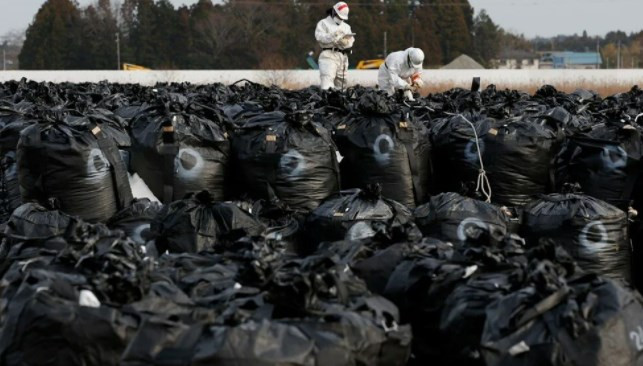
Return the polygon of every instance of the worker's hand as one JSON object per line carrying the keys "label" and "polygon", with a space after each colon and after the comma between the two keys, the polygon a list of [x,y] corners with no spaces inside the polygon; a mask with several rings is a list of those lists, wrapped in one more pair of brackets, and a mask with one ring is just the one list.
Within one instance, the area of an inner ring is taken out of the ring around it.
{"label": "worker's hand", "polygon": [[415,73],[411,78],[411,83],[413,87],[417,90],[419,90],[423,88],[424,87],[424,83],[422,79],[421,78],[421,73]]}
{"label": "worker's hand", "polygon": [[337,29],[334,34],[334,42],[337,43],[341,41],[346,35],[341,29]]}
{"label": "worker's hand", "polygon": [[404,93],[404,96],[407,101],[415,101],[413,94],[414,93],[410,90],[406,90]]}
{"label": "worker's hand", "polygon": [[349,35],[342,37],[337,43],[338,46],[343,49],[351,48],[353,44],[354,40],[353,41],[353,36]]}

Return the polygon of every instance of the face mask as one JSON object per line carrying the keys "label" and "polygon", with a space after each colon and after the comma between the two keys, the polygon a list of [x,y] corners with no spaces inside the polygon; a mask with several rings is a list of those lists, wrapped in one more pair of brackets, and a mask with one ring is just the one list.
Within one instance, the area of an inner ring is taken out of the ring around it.
{"label": "face mask", "polygon": [[333,19],[337,25],[339,25],[343,23],[343,20],[340,18],[336,16],[333,16]]}

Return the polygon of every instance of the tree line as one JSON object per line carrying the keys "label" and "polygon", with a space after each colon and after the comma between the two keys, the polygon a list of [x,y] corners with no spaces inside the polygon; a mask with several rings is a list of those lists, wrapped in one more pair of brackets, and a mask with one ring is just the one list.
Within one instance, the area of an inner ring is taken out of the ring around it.
{"label": "tree line", "polygon": [[[311,50],[316,54],[320,51],[314,39],[314,27],[335,0],[229,0],[222,2],[200,0],[194,5],[175,8],[169,0],[98,0],[90,6],[82,7],[73,0],[47,0],[41,7],[27,30],[19,60],[21,69],[115,69],[117,65],[117,36],[120,42],[120,61],[157,69],[277,69],[308,68],[305,58]],[[625,67],[643,67],[643,31],[638,33],[610,32],[604,37],[591,37],[586,34],[530,39],[502,30],[483,9],[476,16],[468,0],[349,0],[351,10],[349,23],[357,35],[350,62],[354,65],[358,60],[382,58],[385,53],[413,46],[422,48],[427,56],[425,67],[440,67],[461,54],[468,54],[486,67],[492,67],[494,59],[504,50],[543,51],[601,51],[604,68]]]}
{"label": "tree line", "polygon": [[[229,0],[223,3],[202,0],[191,6],[174,7],[168,0],[124,0],[118,5],[109,0],[99,0],[87,7],[80,7],[74,0],[47,0],[40,9],[28,29],[20,57],[20,66],[24,69],[115,69],[117,65],[116,35],[119,34],[121,61],[158,69],[200,69],[307,68],[306,57],[309,51],[320,52],[313,36],[316,22],[323,18],[332,1],[308,0]],[[484,64],[488,63],[495,51],[499,29],[485,13],[474,18],[474,10],[467,0],[359,0],[350,4],[351,10],[349,23],[357,34],[351,61],[380,58],[384,53],[407,48],[413,45],[426,51],[428,65],[442,65],[465,52]]]}

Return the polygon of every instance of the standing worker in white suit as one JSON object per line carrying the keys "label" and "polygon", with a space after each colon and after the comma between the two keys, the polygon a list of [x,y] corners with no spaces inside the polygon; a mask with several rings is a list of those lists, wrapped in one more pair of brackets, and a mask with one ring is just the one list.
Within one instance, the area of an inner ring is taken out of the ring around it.
{"label": "standing worker in white suit", "polygon": [[315,33],[315,37],[322,49],[319,59],[319,66],[321,82],[321,88],[324,90],[334,87],[340,89],[345,86],[345,78],[348,67],[348,55],[355,39],[350,26],[345,22],[348,18],[349,10],[348,5],[344,2],[339,2],[328,10],[328,16],[317,23]]}
{"label": "standing worker in white suit", "polygon": [[403,90],[407,100],[414,101],[413,92],[422,88],[424,84],[421,78],[422,65],[424,60],[424,54],[422,50],[418,48],[408,48],[407,50],[390,53],[386,58],[385,63],[380,66],[378,74],[378,85],[381,90],[385,90],[389,95],[393,95],[396,90]]}

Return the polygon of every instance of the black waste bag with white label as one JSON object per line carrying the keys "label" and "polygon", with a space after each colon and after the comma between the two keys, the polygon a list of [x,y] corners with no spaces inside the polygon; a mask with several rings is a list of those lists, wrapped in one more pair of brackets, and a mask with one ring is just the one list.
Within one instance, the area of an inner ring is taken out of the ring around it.
{"label": "black waste bag with white label", "polygon": [[581,268],[606,276],[619,279],[630,279],[631,248],[628,230],[628,219],[626,213],[614,206],[590,196],[575,194],[552,194],[546,195],[524,207],[522,233],[529,246],[535,246],[543,239],[551,239],[564,248],[578,263]]}
{"label": "black waste bag with white label", "polygon": [[446,299],[457,286],[464,283],[469,276],[476,272],[478,266],[459,263],[433,257],[430,253],[425,254],[412,251],[405,256],[404,260],[400,262],[390,276],[384,289],[382,295],[397,305],[400,311],[402,323],[411,323],[413,331],[413,354],[418,364],[426,364],[432,362],[443,365],[450,356],[444,352],[446,339],[442,336],[439,328],[441,313],[444,308]]}
{"label": "black waste bag with white label", "polygon": [[120,365],[120,358],[134,334],[138,321],[136,317],[122,314],[118,308],[101,304],[90,290],[86,278],[82,275],[35,268],[23,272],[25,265],[17,262],[4,277],[0,292],[4,301],[11,303],[2,310],[4,320],[0,326],[0,364],[8,366],[29,365],[75,366],[96,365],[115,366]]}
{"label": "black waste bag with white label", "polygon": [[553,189],[554,168],[553,164],[563,138],[562,130],[555,124],[546,119],[541,123],[536,123],[526,118],[519,118],[509,120],[499,121],[490,128],[485,137],[484,165],[491,188],[491,199],[493,203],[513,207],[522,206],[541,194],[550,193]]}
{"label": "black waste bag with white label", "polygon": [[609,120],[584,129],[577,133],[566,141],[556,160],[557,172],[557,183],[559,187],[566,183],[578,183],[581,187],[583,193],[607,202],[624,210],[628,208],[642,170],[643,143],[640,128],[633,124]]}
{"label": "black waste bag with white label", "polygon": [[421,235],[413,223],[413,216],[411,211],[403,205],[395,201],[382,197],[380,185],[370,185],[363,190],[357,189],[342,191],[336,196],[329,199],[324,202],[307,217],[305,230],[307,239],[299,249],[303,253],[309,253],[314,251],[319,243],[326,241],[357,240],[368,238],[380,234],[385,234],[391,240],[404,240],[413,235],[419,237]]}
{"label": "black waste bag with white label", "polygon": [[173,253],[195,253],[214,250],[217,245],[226,240],[233,240],[247,235],[252,236],[260,235],[265,227],[249,213],[243,210],[233,203],[216,202],[214,196],[207,191],[203,191],[195,194],[189,194],[183,199],[164,206],[151,224],[151,232],[156,241],[156,245],[160,254],[167,250]]}
{"label": "black waste bag with white label", "polygon": [[153,202],[146,198],[144,199],[137,199],[132,202],[131,206],[120,211],[113,216],[107,223],[110,228],[123,230],[129,238],[138,244],[144,244],[151,239],[150,227],[153,220],[163,207],[159,202]]}
{"label": "black waste bag with white label", "polygon": [[383,95],[370,92],[362,95],[358,104],[356,113],[348,117],[336,127],[335,140],[343,158],[340,164],[342,176],[342,189],[365,188],[367,184],[377,183],[382,186],[382,193],[384,197],[397,201],[411,208],[428,200],[431,171],[431,144],[428,137],[428,130],[419,122],[413,120],[400,110],[395,109]]}
{"label": "black waste bag with white label", "polygon": [[549,293],[543,293],[534,286],[530,286],[495,300],[486,308],[486,320],[481,339],[481,350],[486,366],[540,366],[587,365],[602,366],[643,364],[643,308],[640,295],[625,288],[616,281],[590,275],[569,281],[567,285]]}
{"label": "black waste bag with white label", "polygon": [[522,287],[524,279],[524,271],[522,267],[504,264],[493,268],[479,274],[474,274],[466,283],[459,286],[447,297],[441,314],[440,325],[440,330],[446,341],[445,352],[450,354],[452,360],[456,360],[462,364],[483,364],[479,350],[480,341],[486,318],[486,307],[494,301]]}
{"label": "black waste bag with white label", "polygon": [[[434,172],[435,192],[469,192],[475,189],[481,166],[480,160],[485,154],[485,137],[495,120],[470,114],[452,116],[437,121],[430,128]],[[467,121],[472,122],[472,127]]]}
{"label": "black waste bag with white label", "polygon": [[429,202],[414,209],[414,215],[416,224],[425,236],[429,236],[452,242],[460,246],[464,246],[476,244],[483,245],[491,245],[496,244],[503,240],[507,232],[508,219],[504,212],[497,206],[471,198],[462,196],[456,193],[444,193],[432,197]]}
{"label": "black waste bag with white label", "polygon": [[329,132],[319,123],[312,121],[312,113],[305,111],[287,113],[277,111],[262,114],[249,119],[236,132],[233,138],[233,147],[235,172],[233,177],[238,194],[248,194],[251,199],[265,199],[283,208],[301,212],[307,212],[316,208],[323,200],[339,191],[339,170],[336,149]]}
{"label": "black waste bag with white label", "polygon": [[119,210],[128,206],[133,199],[125,164],[121,156],[115,139],[112,134],[103,132],[101,125],[87,119],[71,119],[59,112],[52,111],[43,114],[40,121],[24,130],[18,143],[17,160],[19,179],[23,202],[34,201],[43,203],[51,199],[57,200],[62,211],[90,222],[106,221]]}
{"label": "black waste bag with white label", "polygon": [[138,114],[131,122],[131,131],[133,139],[131,157],[131,167],[145,182],[156,197],[166,204],[183,198],[187,193],[209,190],[218,202],[226,199],[225,179],[229,163],[230,142],[222,119],[214,120],[205,118],[195,113],[189,103],[183,100],[177,101],[166,101],[160,98],[154,105]]}

